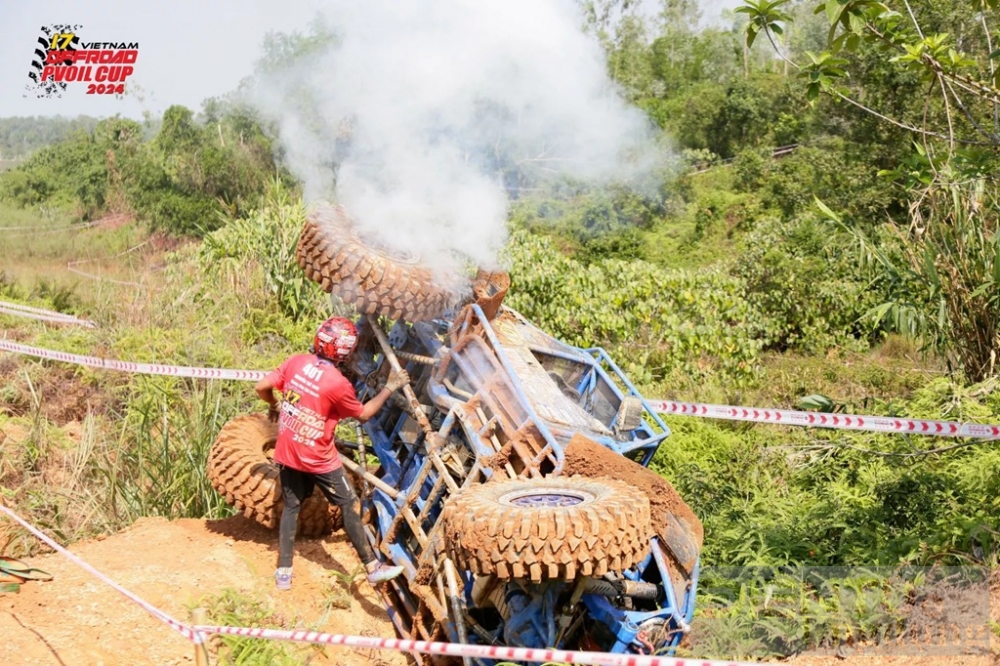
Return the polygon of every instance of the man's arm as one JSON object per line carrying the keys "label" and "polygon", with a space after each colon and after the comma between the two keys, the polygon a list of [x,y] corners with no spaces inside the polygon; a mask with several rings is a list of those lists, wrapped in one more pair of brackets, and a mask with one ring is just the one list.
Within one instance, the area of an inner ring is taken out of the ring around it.
{"label": "man's arm", "polygon": [[260,398],[266,402],[269,407],[268,416],[273,421],[277,421],[278,411],[278,400],[274,394],[274,385],[271,375],[267,375],[256,384],[255,389]]}
{"label": "man's arm", "polygon": [[391,373],[385,386],[375,397],[363,404],[361,412],[356,418],[359,423],[365,423],[377,413],[384,405],[387,400],[396,390],[409,383],[410,379],[405,370],[401,370],[400,373]]}

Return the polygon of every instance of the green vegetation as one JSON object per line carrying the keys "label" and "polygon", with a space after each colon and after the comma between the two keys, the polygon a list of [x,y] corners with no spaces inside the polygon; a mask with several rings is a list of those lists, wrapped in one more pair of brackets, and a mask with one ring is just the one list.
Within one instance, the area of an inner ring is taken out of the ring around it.
{"label": "green vegetation", "polygon": [[[261,599],[230,588],[219,595],[202,599],[196,605],[205,609],[210,623],[225,626],[295,630],[313,627],[302,627],[294,619],[290,619],[274,607],[273,601]],[[210,648],[216,655],[220,666],[255,664],[275,664],[281,666],[294,666],[309,662],[312,656],[321,649],[315,646],[235,636],[221,635],[211,639]]]}
{"label": "green vegetation", "polygon": [[63,141],[76,132],[88,133],[94,130],[100,120],[86,116],[79,116],[75,118],[56,117],[14,117],[0,118],[0,160],[22,159],[26,158],[39,149]]}
{"label": "green vegetation", "polygon": [[[506,259],[514,281],[508,302],[543,328],[574,344],[606,347],[649,396],[994,423],[1000,420],[997,368],[1000,273],[996,51],[997,10],[991,2],[748,1],[731,29],[699,28],[690,3],[666,0],[662,22],[634,13],[630,2],[588,2],[589,24],[606,48],[609,73],[672,141],[683,163],[675,176],[640,194],[617,187],[589,190],[563,183],[515,197]],[[78,313],[102,323],[98,330],[59,328],[0,315],[11,337],[66,351],[190,365],[265,368],[306,345],[330,301],[293,264],[304,211],[300,193],[273,153],[269,130],[234,103],[211,101],[200,116],[174,106],[155,127],[113,118],[33,154],[22,166],[0,174],[2,225],[53,225],[62,232],[31,239],[0,234],[2,298]],[[891,586],[865,566],[996,565],[1000,552],[1000,449],[984,443],[733,424],[673,417],[671,436],[651,465],[674,483],[705,523],[704,588],[731,592],[736,603],[706,593],[699,613],[710,622],[694,652],[709,657],[769,656],[793,649],[872,639],[898,625],[909,582]],[[117,376],[42,362],[1,360],[0,485],[4,498],[67,540],[119,528],[144,515],[220,517],[228,511],[203,479],[206,451],[222,422],[256,406],[249,387],[223,383]],[[133,265],[112,274],[149,288],[89,282],[28,267],[122,253],[149,238],[149,229],[200,238],[169,253],[144,247]],[[727,578],[723,566],[858,567],[819,586],[777,576],[785,597],[767,592],[776,583]],[[51,376],[102,399],[68,417],[45,406],[56,389]],[[119,211],[135,213],[145,226],[68,232],[64,226]],[[271,58],[310,48],[310,38],[274,37]],[[265,617],[268,611],[220,599],[228,612]],[[863,604],[845,605],[827,589],[850,590]],[[797,149],[775,158],[772,149],[793,144]],[[80,432],[67,437],[66,422],[79,421]]]}
{"label": "green vegetation", "polygon": [[77,208],[81,220],[95,219],[106,212],[134,213],[148,222],[151,229],[162,229],[179,234],[201,234],[218,226],[222,206],[238,214],[252,205],[275,172],[271,144],[252,121],[233,110],[233,115],[209,124],[197,124],[190,110],[176,105],[166,111],[155,139],[144,140],[144,127],[135,121],[117,118],[100,121],[90,133],[78,133],[60,143],[40,149],[17,168],[4,173],[0,183],[0,197],[21,207],[58,206]]}

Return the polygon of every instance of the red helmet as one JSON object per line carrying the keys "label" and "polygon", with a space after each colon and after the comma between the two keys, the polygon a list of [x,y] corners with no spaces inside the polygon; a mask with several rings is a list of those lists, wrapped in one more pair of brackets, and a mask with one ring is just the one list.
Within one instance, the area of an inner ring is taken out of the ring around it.
{"label": "red helmet", "polygon": [[357,329],[351,320],[343,317],[332,317],[324,322],[318,329],[314,339],[313,352],[334,362],[343,362],[349,357],[357,342]]}

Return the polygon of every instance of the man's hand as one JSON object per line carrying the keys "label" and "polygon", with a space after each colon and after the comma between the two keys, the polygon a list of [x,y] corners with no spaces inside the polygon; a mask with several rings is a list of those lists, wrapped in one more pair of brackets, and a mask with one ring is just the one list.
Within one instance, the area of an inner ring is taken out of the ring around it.
{"label": "man's hand", "polygon": [[279,419],[280,409],[278,404],[270,404],[268,410],[268,418],[271,423],[277,423]]}
{"label": "man's hand", "polygon": [[398,373],[396,371],[391,372],[385,385],[385,388],[392,392],[394,392],[410,382],[410,378],[407,372],[402,368]]}

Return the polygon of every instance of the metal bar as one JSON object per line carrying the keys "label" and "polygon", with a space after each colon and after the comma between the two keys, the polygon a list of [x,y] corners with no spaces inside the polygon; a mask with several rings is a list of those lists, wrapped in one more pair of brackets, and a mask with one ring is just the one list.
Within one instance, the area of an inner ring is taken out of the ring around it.
{"label": "metal bar", "polygon": [[[401,372],[402,368],[394,351],[391,346],[387,337],[374,315],[368,314],[367,320],[392,370],[397,373]],[[402,388],[403,393],[413,411],[414,416],[425,433],[434,432],[411,385],[407,383]]]}
{"label": "metal bar", "polygon": [[452,393],[466,400],[471,400],[474,396],[473,394],[458,388],[446,377],[443,380],[444,386]]}
{"label": "metal bar", "polygon": [[355,420],[355,430],[359,453],[360,465],[363,472],[362,479],[362,496],[367,495],[367,488],[365,484],[369,472],[367,466],[367,454],[364,439],[364,433],[360,423]]}
{"label": "metal bar", "polygon": [[658,537],[651,538],[651,547],[654,559],[661,572],[661,580],[667,596],[667,602],[671,609],[671,614],[677,622],[679,629],[685,633],[690,631],[690,626],[683,615],[682,610],[678,604],[669,568],[663,554]]}
{"label": "metal bar", "polygon": [[434,484],[425,502],[423,507],[417,517],[417,522],[422,525],[434,504],[443,484],[443,478],[439,477]]}
{"label": "metal bar", "polygon": [[395,516],[386,533],[385,540],[393,544],[400,525],[405,518],[403,514],[402,509],[407,508],[414,505],[419,496],[420,491],[426,480],[432,467],[425,461],[409,492],[404,499],[400,512]]}
{"label": "metal bar", "polygon": [[438,590],[439,598],[438,597],[439,602],[444,608],[448,609],[448,595],[444,581],[443,573],[439,571],[435,573],[435,578]]}
{"label": "metal bar", "polygon": [[443,478],[449,490],[449,492],[454,493],[458,491],[459,487],[456,481],[452,478],[450,473],[437,451],[432,450],[428,450],[428,457],[429,457],[439,473]]}
{"label": "metal bar", "polygon": [[404,506],[400,508],[400,513],[406,521],[420,545],[422,550],[426,549],[429,541],[421,526],[417,520],[410,506]]}
{"label": "metal bar", "polygon": [[488,645],[496,644],[496,637],[487,632],[475,619],[466,614],[465,613],[464,617],[469,629]]}
{"label": "metal bar", "polygon": [[345,468],[357,476],[370,483],[395,500],[399,497],[400,492],[377,477],[366,471],[362,470],[358,464],[348,458],[342,457],[341,460]]}
{"label": "metal bar", "polygon": [[547,425],[536,413],[514,368],[507,356],[496,334],[492,329],[480,306],[472,303],[471,307],[478,317],[495,354],[509,377],[511,382],[518,394],[520,401],[527,412],[529,417],[549,444],[552,445],[555,456],[555,468],[552,475],[560,475],[565,462],[565,453],[550,431]]}
{"label": "metal bar", "polygon": [[[462,487],[468,487],[477,476],[482,472],[478,460],[473,466],[463,483]],[[426,566],[430,557],[436,549],[434,548],[428,548],[421,553],[417,559],[418,564],[417,568]],[[428,539],[432,544],[436,538],[438,533],[442,528],[444,521],[438,520],[428,533]]]}
{"label": "metal bar", "polygon": [[[411,385],[407,383],[402,388],[405,397],[412,411],[411,415],[418,423],[425,434],[425,442],[428,458],[443,477],[451,492],[456,492],[458,487],[437,452],[439,436],[433,429]],[[387,361],[394,372],[401,372],[402,368],[394,351],[391,346],[387,337],[374,315],[367,315],[368,321]]]}
{"label": "metal bar", "polygon": [[438,364],[438,359],[427,356],[404,351],[396,351],[396,355],[404,360],[420,364],[432,366]]}
{"label": "metal bar", "polygon": [[480,417],[481,421],[483,421],[483,425],[478,431],[481,436],[485,435],[487,430],[492,433],[499,422],[499,417],[495,414],[488,419],[485,418],[485,414],[482,412],[481,408],[477,408],[477,413]]}
{"label": "metal bar", "polygon": [[[596,347],[585,350],[589,353],[598,355],[601,360],[608,363],[612,370],[625,385],[628,390],[635,396],[640,398],[646,411],[652,418],[656,424],[665,433],[669,435],[670,430],[657,412],[652,407],[646,399],[604,349],[599,347]],[[597,369],[606,376],[608,375],[598,363]],[[609,381],[609,382],[617,393],[617,388],[614,383]]]}
{"label": "metal bar", "polygon": [[695,568],[689,583],[689,589],[686,595],[685,601],[684,614],[688,623],[692,622],[695,609],[694,601],[696,597],[700,574],[700,559],[695,563]]}
{"label": "metal bar", "polygon": [[[458,589],[456,581],[457,575],[453,564],[449,557],[444,557],[444,564],[445,575],[448,585],[449,597],[459,638],[459,642],[464,644],[468,642],[468,636],[464,620],[464,616],[462,606],[458,594]],[[471,662],[468,656],[463,656],[463,660],[464,666],[471,666]]]}
{"label": "metal bar", "polygon": [[[489,437],[493,447],[498,454],[502,451],[502,446],[491,427]],[[511,479],[516,479],[518,475],[508,460],[504,465],[507,472]],[[489,426],[498,422],[498,418],[496,414],[480,429],[480,433]],[[485,421],[485,415],[481,408],[477,407],[477,414],[481,421]]]}

